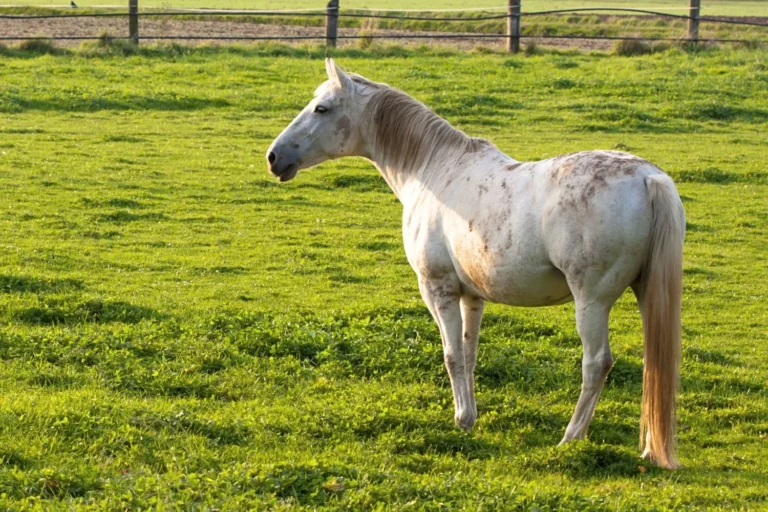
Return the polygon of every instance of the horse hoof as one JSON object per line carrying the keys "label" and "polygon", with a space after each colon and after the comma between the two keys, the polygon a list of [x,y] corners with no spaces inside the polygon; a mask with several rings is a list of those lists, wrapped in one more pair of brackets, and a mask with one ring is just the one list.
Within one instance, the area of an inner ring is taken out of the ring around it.
{"label": "horse hoof", "polygon": [[564,435],[558,446],[562,446],[572,441],[585,439],[586,435],[586,432],[581,433],[577,432],[568,432],[567,429]]}
{"label": "horse hoof", "polygon": [[465,413],[461,415],[457,415],[453,418],[457,427],[467,432],[471,431],[475,423],[476,419],[476,414]]}

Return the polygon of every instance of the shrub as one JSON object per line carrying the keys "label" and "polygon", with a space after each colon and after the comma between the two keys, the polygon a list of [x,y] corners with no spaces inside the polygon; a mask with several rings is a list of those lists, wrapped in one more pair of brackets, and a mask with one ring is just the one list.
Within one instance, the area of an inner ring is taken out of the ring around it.
{"label": "shrub", "polygon": [[369,49],[373,45],[374,41],[373,37],[377,25],[373,19],[370,19],[364,24],[358,32],[358,48],[364,50]]}
{"label": "shrub", "polygon": [[524,54],[527,56],[531,56],[535,55],[539,53],[538,47],[535,41],[530,41],[526,43],[524,50]]}
{"label": "shrub", "polygon": [[50,40],[46,39],[29,39],[21,42],[18,46],[19,49],[26,52],[42,54],[54,54],[58,53],[58,50]]}
{"label": "shrub", "polygon": [[114,40],[112,34],[108,30],[104,30],[99,34],[98,44],[99,46],[106,47],[112,46]]}
{"label": "shrub", "polygon": [[615,43],[614,48],[615,53],[620,56],[636,56],[649,54],[653,52],[652,47],[647,42],[640,40],[629,39],[625,40],[620,40]]}
{"label": "shrub", "polygon": [[358,40],[357,45],[359,49],[364,50],[368,49],[372,46],[374,41],[373,37],[373,32],[366,29],[358,31]]}

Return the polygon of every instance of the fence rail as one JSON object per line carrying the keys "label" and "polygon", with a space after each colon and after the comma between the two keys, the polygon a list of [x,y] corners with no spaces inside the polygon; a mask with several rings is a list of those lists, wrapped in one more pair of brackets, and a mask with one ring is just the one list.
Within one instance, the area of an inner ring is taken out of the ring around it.
{"label": "fence rail", "polygon": [[[138,0],[129,0],[128,12],[94,12],[78,14],[0,14],[0,19],[19,20],[31,20],[65,18],[128,17],[128,36],[109,36],[117,40],[130,39],[136,44],[143,40],[325,40],[327,46],[335,47],[339,39],[473,39],[506,39],[507,52],[516,53],[520,50],[520,40],[525,38],[552,39],[678,41],[682,39],[665,37],[609,36],[532,34],[522,35],[521,30],[521,21],[523,17],[589,12],[619,12],[688,20],[687,40],[696,43],[700,42],[751,43],[755,40],[740,39],[704,38],[699,37],[699,23],[704,22],[763,27],[768,27],[768,23],[726,18],[700,16],[700,0],[689,0],[689,11],[687,15],[632,8],[591,7],[525,12],[521,12],[521,0],[508,0],[507,13],[463,17],[390,14],[394,12],[410,12],[390,10],[350,9],[342,10],[338,0],[330,0],[324,10],[264,10],[184,9],[160,11],[139,11]],[[139,17],[184,16],[255,16],[325,17],[325,35],[257,36],[203,36],[189,35],[167,36],[139,36]],[[506,34],[464,33],[376,35],[338,35],[338,18],[357,18],[399,20],[469,22],[495,20],[506,20]],[[6,36],[0,34],[0,40],[99,40],[101,36]]]}

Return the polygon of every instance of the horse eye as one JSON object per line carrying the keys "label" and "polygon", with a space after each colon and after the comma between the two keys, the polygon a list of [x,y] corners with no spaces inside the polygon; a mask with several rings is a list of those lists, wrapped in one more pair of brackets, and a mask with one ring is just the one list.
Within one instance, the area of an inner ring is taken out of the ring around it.
{"label": "horse eye", "polygon": [[317,113],[322,114],[326,112],[327,112],[328,109],[325,107],[319,105],[315,108],[314,112]]}

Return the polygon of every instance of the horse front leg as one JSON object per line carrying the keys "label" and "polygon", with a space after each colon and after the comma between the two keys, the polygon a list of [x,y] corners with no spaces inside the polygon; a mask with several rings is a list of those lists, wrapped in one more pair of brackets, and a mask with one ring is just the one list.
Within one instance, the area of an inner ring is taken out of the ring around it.
{"label": "horse front leg", "polygon": [[476,365],[480,328],[484,307],[484,301],[479,298],[465,295],[461,297],[460,303],[463,326],[463,343],[466,372],[466,377],[470,400],[470,408],[472,417],[476,419],[477,415],[477,411],[474,388],[474,372]]}
{"label": "horse front leg", "polygon": [[467,364],[462,338],[462,319],[460,305],[461,294],[458,278],[454,275],[448,275],[438,278],[420,278],[419,287],[423,298],[438,325],[441,336],[445,363],[450,379],[453,395],[455,410],[455,422],[457,426],[465,430],[471,429],[476,419],[476,411],[468,383]]}

